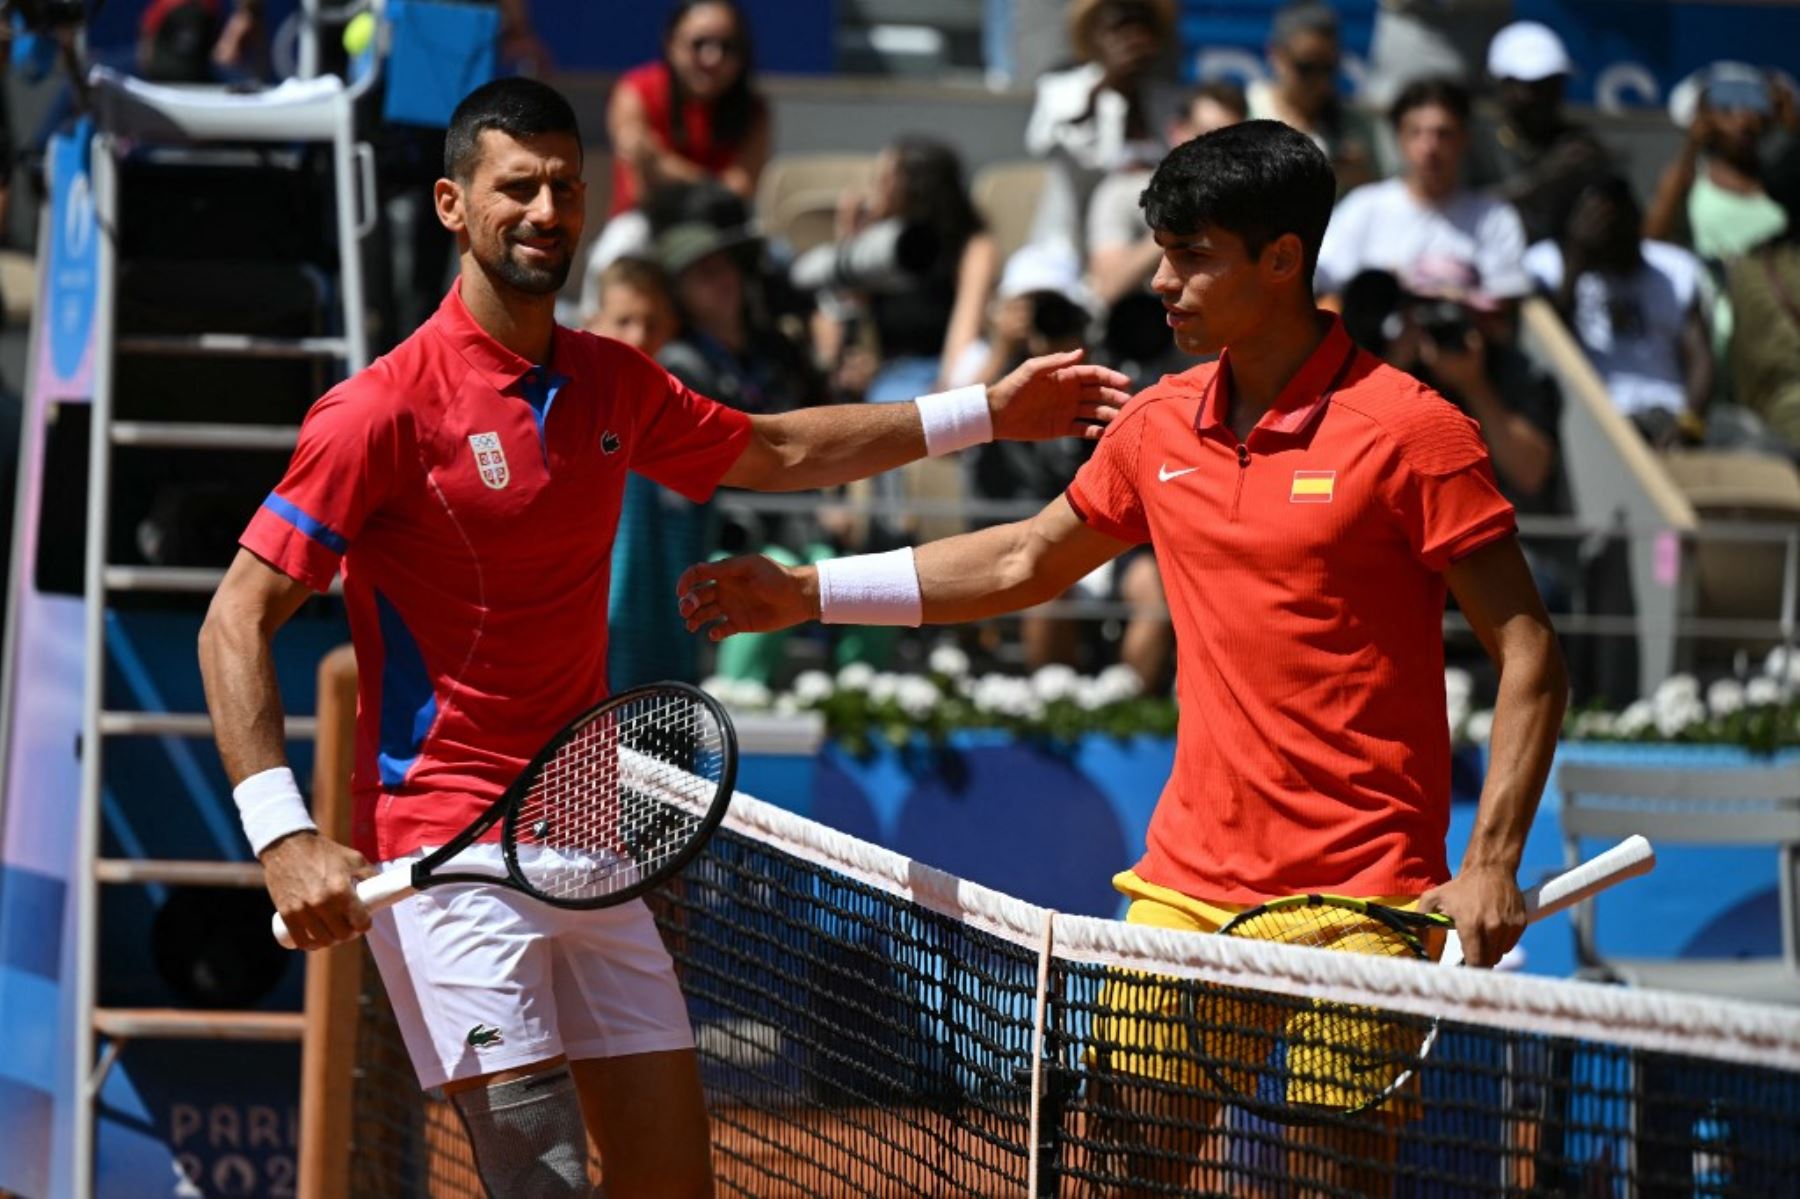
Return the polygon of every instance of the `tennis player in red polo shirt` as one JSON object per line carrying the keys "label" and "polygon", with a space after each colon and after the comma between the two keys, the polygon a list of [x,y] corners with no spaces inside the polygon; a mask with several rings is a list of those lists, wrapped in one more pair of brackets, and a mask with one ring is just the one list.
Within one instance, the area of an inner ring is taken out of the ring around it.
{"label": "tennis player in red polo shirt", "polygon": [[[308,414],[288,470],[251,521],[201,632],[201,663],[217,740],[249,840],[264,865],[272,898],[301,948],[317,949],[366,931],[421,1085],[450,1093],[467,1128],[485,1186],[498,1199],[588,1197],[587,1139],[600,1145],[611,1199],[710,1195],[708,1129],[691,1032],[670,960],[642,903],[585,913],[562,912],[500,888],[464,885],[426,892],[372,918],[353,895],[355,879],[440,846],[494,801],[553,732],[606,694],[608,567],[628,470],[701,501],[720,485],[785,491],[833,485],[987,439],[1097,434],[1123,401],[1124,376],[1062,356],[1037,360],[992,388],[960,389],[907,404],[839,407],[752,418],[695,394],[623,343],[555,326],[553,306],[580,237],[584,201],[579,130],[567,100],[543,84],[512,78],[476,90],[459,105],[446,136],[446,177],[435,184],[437,216],[460,239],[461,277],[433,318],[394,351],[325,396]],[[282,713],[269,642],[276,629],[341,570],[359,669],[353,850],[318,836],[285,761]]]}
{"label": "tennis player in red polo shirt", "polygon": [[[1177,762],[1152,818],[1145,856],[1116,882],[1132,899],[1132,921],[1214,931],[1236,910],[1272,897],[1320,890],[1410,903],[1454,917],[1470,962],[1491,966],[1519,937],[1524,919],[1515,873],[1550,762],[1567,692],[1560,652],[1517,543],[1513,510],[1499,494],[1477,426],[1423,384],[1354,347],[1335,315],[1316,309],[1310,283],[1335,192],[1331,167],[1309,138],[1275,121],[1253,121],[1210,133],[1173,150],[1154,175],[1141,201],[1164,255],[1153,282],[1180,348],[1220,359],[1161,381],[1131,400],[1065,494],[1031,519],[901,551],[790,569],[752,557],[693,567],[681,580],[683,614],[714,638],[822,619],[828,622],[949,623],[983,619],[1048,601],[1133,544],[1154,545],[1177,635]],[[1441,624],[1447,586],[1501,670],[1489,770],[1462,870],[1451,879],[1444,854],[1450,796]],[[1136,1176],[1164,1182],[1177,1159],[1145,1153]]]}

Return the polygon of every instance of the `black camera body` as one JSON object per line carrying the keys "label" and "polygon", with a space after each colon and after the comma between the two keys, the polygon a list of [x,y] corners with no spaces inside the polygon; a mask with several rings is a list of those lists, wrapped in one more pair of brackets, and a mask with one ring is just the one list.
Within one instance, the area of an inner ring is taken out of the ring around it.
{"label": "black camera body", "polygon": [[1434,299],[1414,302],[1410,310],[1412,321],[1440,348],[1451,350],[1464,350],[1474,326],[1470,310],[1464,305],[1451,300]]}
{"label": "black camera body", "polygon": [[803,292],[832,289],[890,292],[906,290],[935,266],[941,249],[939,236],[928,226],[892,219],[879,222],[841,241],[818,246],[799,255],[789,269],[790,285]]}

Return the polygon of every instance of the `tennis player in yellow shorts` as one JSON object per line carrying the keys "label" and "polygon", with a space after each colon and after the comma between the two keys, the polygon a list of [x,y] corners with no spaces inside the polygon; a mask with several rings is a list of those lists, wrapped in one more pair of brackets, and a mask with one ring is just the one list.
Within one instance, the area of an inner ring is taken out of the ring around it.
{"label": "tennis player in yellow shorts", "polygon": [[[1332,1015],[1328,1034],[1323,1020],[1305,1006],[1286,1011],[1261,999],[1235,998],[1226,990],[1209,999],[1205,1013],[1192,1012],[1188,988],[1160,984],[1153,976],[1121,973],[1108,980],[1101,990],[1090,1052],[1110,1073],[1140,1077],[1198,1093],[1215,1088],[1200,1064],[1208,1059],[1238,1094],[1255,1094],[1255,1074],[1266,1068],[1274,1038],[1286,1039],[1288,1056],[1283,1072],[1288,1104],[1344,1112],[1366,1105],[1368,1062],[1393,1062],[1417,1045],[1417,1034],[1378,1017],[1347,1021],[1341,1012]],[[1215,933],[1252,905],[1208,902],[1146,881],[1129,869],[1114,876],[1113,886],[1131,900],[1126,922],[1183,932]],[[1272,913],[1262,926],[1265,940],[1287,942],[1280,928],[1285,924],[1316,946],[1317,925],[1304,913]],[[1385,944],[1371,934],[1353,929],[1326,947],[1347,953],[1386,953]],[[1391,1120],[1406,1120],[1417,1116],[1416,1081],[1375,1111]],[[1417,896],[1368,897],[1382,905],[1409,911],[1416,906]],[[1428,939],[1426,949],[1434,961],[1444,950],[1442,937]]]}

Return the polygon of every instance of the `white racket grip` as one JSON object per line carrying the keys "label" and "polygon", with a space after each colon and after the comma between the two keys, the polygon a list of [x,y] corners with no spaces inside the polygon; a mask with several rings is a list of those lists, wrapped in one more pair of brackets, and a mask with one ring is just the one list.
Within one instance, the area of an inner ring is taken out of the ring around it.
{"label": "white racket grip", "polygon": [[[1526,920],[1530,923],[1552,916],[1620,882],[1649,873],[1655,866],[1655,850],[1643,835],[1633,835],[1604,853],[1523,892]],[[1463,960],[1460,938],[1453,929],[1448,933],[1444,951],[1439,960],[1441,965],[1459,965]]]}
{"label": "white racket grip", "polygon": [[1607,851],[1526,891],[1523,896],[1528,921],[1535,921],[1556,914],[1597,893],[1620,882],[1649,873],[1654,867],[1656,859],[1653,847],[1643,835],[1633,835]]}
{"label": "white racket grip", "polygon": [[[390,906],[416,892],[412,882],[412,871],[410,865],[386,871],[361,881],[356,888],[357,896],[371,913]],[[297,948],[281,915],[277,913],[272,918],[272,930],[275,940],[286,949]]]}

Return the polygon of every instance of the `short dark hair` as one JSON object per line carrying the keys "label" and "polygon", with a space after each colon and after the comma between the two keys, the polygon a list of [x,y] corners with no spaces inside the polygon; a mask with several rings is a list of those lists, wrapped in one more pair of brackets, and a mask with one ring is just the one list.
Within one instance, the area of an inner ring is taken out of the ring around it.
{"label": "short dark hair", "polygon": [[1221,78],[1205,82],[1197,86],[1190,95],[1186,109],[1191,114],[1194,105],[1203,99],[1210,100],[1232,113],[1240,122],[1248,117],[1248,104],[1246,92],[1242,86],[1230,79]]}
{"label": "short dark hair", "polygon": [[1471,92],[1462,84],[1451,77],[1431,77],[1416,80],[1405,87],[1393,101],[1388,114],[1392,127],[1397,131],[1404,117],[1415,109],[1434,106],[1443,108],[1452,113],[1463,127],[1468,125],[1472,109]]}
{"label": "short dark hair", "polygon": [[491,81],[468,94],[455,108],[445,135],[444,166],[446,177],[463,180],[471,177],[479,157],[481,133],[495,129],[515,138],[561,133],[571,134],[580,144],[580,132],[576,116],[565,96],[542,82],[519,76]]}
{"label": "short dark hair", "polygon": [[1172,150],[1156,170],[1140,199],[1147,223],[1156,231],[1189,236],[1210,225],[1239,237],[1252,259],[1278,237],[1292,232],[1301,239],[1308,286],[1336,196],[1336,178],[1329,161],[1309,136],[1274,120],[1251,120],[1206,133]]}

